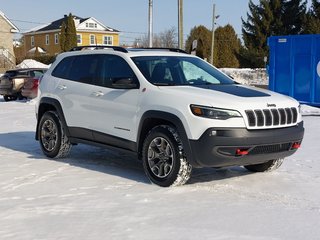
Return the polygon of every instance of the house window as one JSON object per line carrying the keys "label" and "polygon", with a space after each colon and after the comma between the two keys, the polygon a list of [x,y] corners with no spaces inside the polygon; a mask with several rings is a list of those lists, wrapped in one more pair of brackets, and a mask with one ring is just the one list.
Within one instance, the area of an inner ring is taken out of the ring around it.
{"label": "house window", "polygon": [[49,45],[49,35],[47,33],[45,36],[45,44],[48,45]]}
{"label": "house window", "polygon": [[86,23],[86,27],[89,28],[97,28],[97,23]]}
{"label": "house window", "polygon": [[96,43],[95,35],[90,35],[90,45],[95,45]]}
{"label": "house window", "polygon": [[113,36],[104,36],[103,40],[103,44],[106,45],[113,45]]}
{"label": "house window", "polygon": [[34,36],[31,36],[31,46],[32,48],[35,44],[34,40]]}
{"label": "house window", "polygon": [[55,40],[55,44],[59,44],[59,34],[56,33],[54,36]]}
{"label": "house window", "polygon": [[78,44],[82,44],[82,34],[77,34],[77,42]]}

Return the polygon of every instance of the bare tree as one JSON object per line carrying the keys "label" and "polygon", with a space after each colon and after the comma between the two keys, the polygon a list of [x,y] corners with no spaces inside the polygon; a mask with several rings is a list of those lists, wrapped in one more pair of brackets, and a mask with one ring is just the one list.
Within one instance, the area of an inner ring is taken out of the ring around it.
{"label": "bare tree", "polygon": [[[154,47],[174,48],[178,46],[177,37],[177,32],[175,27],[173,27],[169,29],[159,33],[160,34],[154,34],[153,39],[153,47]],[[149,42],[148,35],[144,35],[140,37],[142,38],[136,38],[133,45],[136,47],[139,47],[146,48],[149,46]]]}
{"label": "bare tree", "polygon": [[159,36],[161,44],[161,47],[171,48],[175,48],[178,47],[177,36],[177,32],[175,27],[171,27],[171,28],[160,33]]}

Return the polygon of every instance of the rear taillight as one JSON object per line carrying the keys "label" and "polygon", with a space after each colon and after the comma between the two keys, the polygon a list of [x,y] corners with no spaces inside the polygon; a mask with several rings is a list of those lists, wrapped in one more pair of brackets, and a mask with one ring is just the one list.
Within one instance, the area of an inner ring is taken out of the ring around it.
{"label": "rear taillight", "polygon": [[33,85],[34,87],[38,87],[39,85],[39,79],[33,79]]}

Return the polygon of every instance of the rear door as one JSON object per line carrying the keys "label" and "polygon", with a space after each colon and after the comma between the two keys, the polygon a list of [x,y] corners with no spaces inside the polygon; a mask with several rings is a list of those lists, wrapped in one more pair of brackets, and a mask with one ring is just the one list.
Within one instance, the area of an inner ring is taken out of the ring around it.
{"label": "rear door", "polygon": [[139,98],[139,89],[118,89],[112,88],[112,81],[116,78],[124,78],[135,77],[130,67],[126,61],[118,56],[103,54],[89,54],[87,55],[79,55],[65,58],[56,68],[51,75],[59,78],[55,94],[60,97],[67,124],[71,129],[72,135],[87,139],[95,138],[96,141],[105,143],[115,137],[131,140],[135,140],[136,135],[135,130],[137,126],[136,119],[136,115]]}

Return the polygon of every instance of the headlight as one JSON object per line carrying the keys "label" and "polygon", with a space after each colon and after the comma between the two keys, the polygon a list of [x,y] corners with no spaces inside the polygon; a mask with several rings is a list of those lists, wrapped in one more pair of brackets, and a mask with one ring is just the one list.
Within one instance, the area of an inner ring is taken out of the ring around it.
{"label": "headlight", "polygon": [[225,120],[231,118],[233,118],[242,117],[240,113],[234,110],[224,109],[215,108],[202,106],[196,105],[190,105],[190,108],[193,114],[200,117],[210,118],[212,119]]}

